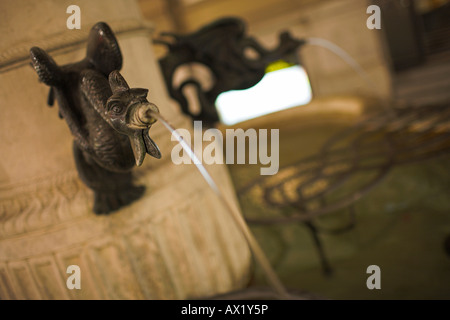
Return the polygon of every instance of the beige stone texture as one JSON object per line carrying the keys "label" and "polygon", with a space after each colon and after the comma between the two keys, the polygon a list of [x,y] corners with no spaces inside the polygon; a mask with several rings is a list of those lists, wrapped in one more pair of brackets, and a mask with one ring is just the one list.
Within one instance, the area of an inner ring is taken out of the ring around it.
{"label": "beige stone texture", "polygon": [[[248,281],[251,268],[251,256],[245,240],[230,216],[193,165],[177,166],[170,161],[170,151],[175,144],[160,123],[151,128],[151,136],[160,147],[163,155],[161,160],[147,157],[142,167],[136,169],[135,174],[139,183],[146,185],[147,189],[143,198],[111,215],[97,216],[92,211],[93,199],[91,191],[80,182],[75,169],[72,151],[72,138],[65,121],[58,118],[56,105],[52,110],[46,104],[48,87],[38,81],[38,77],[28,63],[27,52],[31,46],[37,45],[49,51],[59,65],[76,61],[84,57],[86,36],[91,26],[98,21],[106,21],[116,32],[124,59],[123,74],[130,86],[149,88],[149,100],[157,104],[162,114],[176,127],[191,128],[190,122],[180,114],[177,107],[169,100],[150,44],[148,24],[142,21],[139,9],[134,1],[77,1],[82,13],[81,30],[66,29],[67,7],[73,1],[2,1],[0,5],[0,31],[2,38],[0,45],[0,174],[0,299],[181,299],[208,296],[244,287]],[[227,167],[215,165],[208,168],[232,204],[237,205]],[[81,269],[81,290],[69,290],[66,286],[67,275],[66,270],[69,265],[78,265]]]}

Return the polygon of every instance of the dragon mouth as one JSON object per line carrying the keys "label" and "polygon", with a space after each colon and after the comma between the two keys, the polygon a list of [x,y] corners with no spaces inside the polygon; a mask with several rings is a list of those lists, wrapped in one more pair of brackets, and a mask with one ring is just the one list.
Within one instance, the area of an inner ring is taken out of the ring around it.
{"label": "dragon mouth", "polygon": [[155,104],[151,103],[139,103],[131,106],[131,111],[129,117],[128,126],[133,129],[143,129],[148,128],[158,120],[151,115],[154,113],[159,113],[159,109]]}
{"label": "dragon mouth", "polygon": [[149,135],[149,128],[158,120],[154,117],[159,114],[159,110],[155,104],[147,102],[139,102],[130,106],[130,110],[127,116],[127,127],[132,131],[128,134],[137,166],[142,164],[146,153],[158,159],[162,158],[158,147]]}

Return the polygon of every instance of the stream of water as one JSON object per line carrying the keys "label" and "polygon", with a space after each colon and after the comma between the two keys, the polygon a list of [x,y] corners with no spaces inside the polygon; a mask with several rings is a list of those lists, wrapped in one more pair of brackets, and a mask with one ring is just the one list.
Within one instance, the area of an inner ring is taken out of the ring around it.
{"label": "stream of water", "polygon": [[341,58],[357,72],[370,88],[376,88],[377,86],[371,79],[368,74],[358,63],[350,54],[340,47],[334,43],[328,40],[321,38],[313,37],[309,37],[305,39],[307,44],[319,46],[325,48],[329,50]]}
{"label": "stream of water", "polygon": [[[268,282],[282,299],[289,299],[294,298],[288,292],[273,269],[264,252],[256,240],[247,224],[237,208],[230,203],[224,195],[221,190],[207,170],[201,163],[191,148],[183,139],[177,131],[158,113],[149,111],[150,116],[160,121],[164,126],[177,140],[196,166],[207,183],[227,210],[243,234],[256,261],[258,262],[264,273]],[[349,55],[346,51],[332,42],[321,38],[306,38],[307,44],[321,46],[331,51],[340,57],[348,64],[362,77],[369,87],[375,88],[376,84],[371,80],[369,76],[357,62],[354,58]]]}
{"label": "stream of water", "polygon": [[229,202],[205,167],[201,163],[191,148],[183,139],[175,129],[158,113],[150,111],[149,110],[150,116],[160,121],[164,126],[178,141],[183,148],[188,154],[202,175],[205,180],[227,210],[243,234],[256,261],[258,262],[264,273],[268,282],[282,299],[291,299],[291,297],[273,269],[264,252],[256,240],[244,219],[236,207],[229,203]]}

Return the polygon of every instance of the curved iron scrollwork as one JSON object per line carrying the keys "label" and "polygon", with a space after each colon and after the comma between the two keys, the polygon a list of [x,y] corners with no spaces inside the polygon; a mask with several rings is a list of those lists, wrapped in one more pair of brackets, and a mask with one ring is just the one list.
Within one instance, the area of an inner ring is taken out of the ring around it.
{"label": "curved iron scrollwork", "polygon": [[[267,214],[262,215],[258,210],[258,215],[245,217],[247,222],[254,225],[285,225],[302,222],[311,232],[325,274],[329,274],[331,270],[319,233],[331,233],[335,234],[348,231],[355,226],[355,203],[365,196],[382,181],[397,166],[417,162],[450,153],[450,109],[447,103],[420,107],[394,108],[389,111],[370,116],[349,128],[329,138],[317,153],[280,168],[275,176],[260,176],[237,191],[241,202],[251,203],[259,208],[266,208],[278,210],[277,215]],[[349,216],[348,223],[335,228],[326,228],[316,225],[316,217],[341,212],[348,209]],[[450,255],[450,235],[444,242],[444,247]]]}
{"label": "curved iron scrollwork", "polygon": [[[196,32],[184,35],[172,33],[161,33],[161,37],[153,42],[165,45],[168,50],[168,54],[159,60],[162,71],[170,96],[179,103],[182,111],[194,120],[202,120],[207,125],[213,125],[219,121],[219,117],[215,107],[215,100],[220,93],[231,90],[237,90],[249,88],[258,83],[264,75],[266,67],[272,62],[282,59],[293,64],[297,63],[297,51],[306,41],[293,38],[288,32],[281,33],[278,47],[271,51],[264,48],[253,38],[246,35],[246,25],[240,18],[223,18],[203,27]],[[199,63],[209,67],[214,77],[214,85],[208,90],[204,91],[199,81],[191,77],[177,86],[172,85],[175,72],[179,67],[191,63]],[[198,114],[192,112],[183,91],[187,85],[195,86],[201,109]],[[247,48],[256,53],[256,57],[248,57],[246,53]]]}
{"label": "curved iron scrollwork", "polygon": [[41,81],[50,87],[48,102],[49,106],[53,106],[55,98],[58,102],[60,118],[65,119],[74,139],[74,154],[77,170],[82,181],[94,191],[94,212],[98,214],[111,212],[140,198],[146,187],[134,185],[131,171],[134,165],[141,165],[146,153],[156,158],[161,158],[160,150],[149,136],[149,129],[156,120],[150,116],[150,112],[158,112],[158,108],[146,99],[148,89],[130,88],[119,72],[122,66],[122,56],[119,46],[113,33],[107,24],[99,22],[91,30],[88,40],[86,57],[78,62],[60,66],[41,48],[33,47],[30,51],[31,62]]}

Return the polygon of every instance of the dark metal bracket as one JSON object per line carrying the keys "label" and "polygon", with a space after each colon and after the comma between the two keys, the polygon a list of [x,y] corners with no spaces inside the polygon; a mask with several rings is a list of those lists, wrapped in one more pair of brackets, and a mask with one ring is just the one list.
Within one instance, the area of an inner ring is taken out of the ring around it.
{"label": "dark metal bracket", "polygon": [[[259,82],[265,74],[266,67],[272,62],[282,59],[293,64],[298,63],[297,51],[306,41],[293,38],[287,31],[280,34],[278,47],[273,50],[267,50],[253,38],[246,35],[246,25],[240,18],[223,18],[203,27],[196,32],[184,35],[172,33],[161,33],[161,37],[153,42],[167,46],[168,54],[159,60],[162,71],[170,96],[180,104],[182,112],[189,116],[194,120],[202,120],[204,124],[212,126],[220,120],[215,107],[215,100],[219,94],[226,91],[250,88]],[[173,86],[173,79],[175,72],[179,67],[194,62],[201,63],[209,68],[214,76],[214,83],[210,90],[204,91],[198,80],[191,78],[187,79],[178,86]],[[188,101],[182,91],[188,85],[193,85],[196,89],[201,108],[197,115],[190,111]],[[246,56],[246,49],[250,49],[257,54],[255,58]]]}

